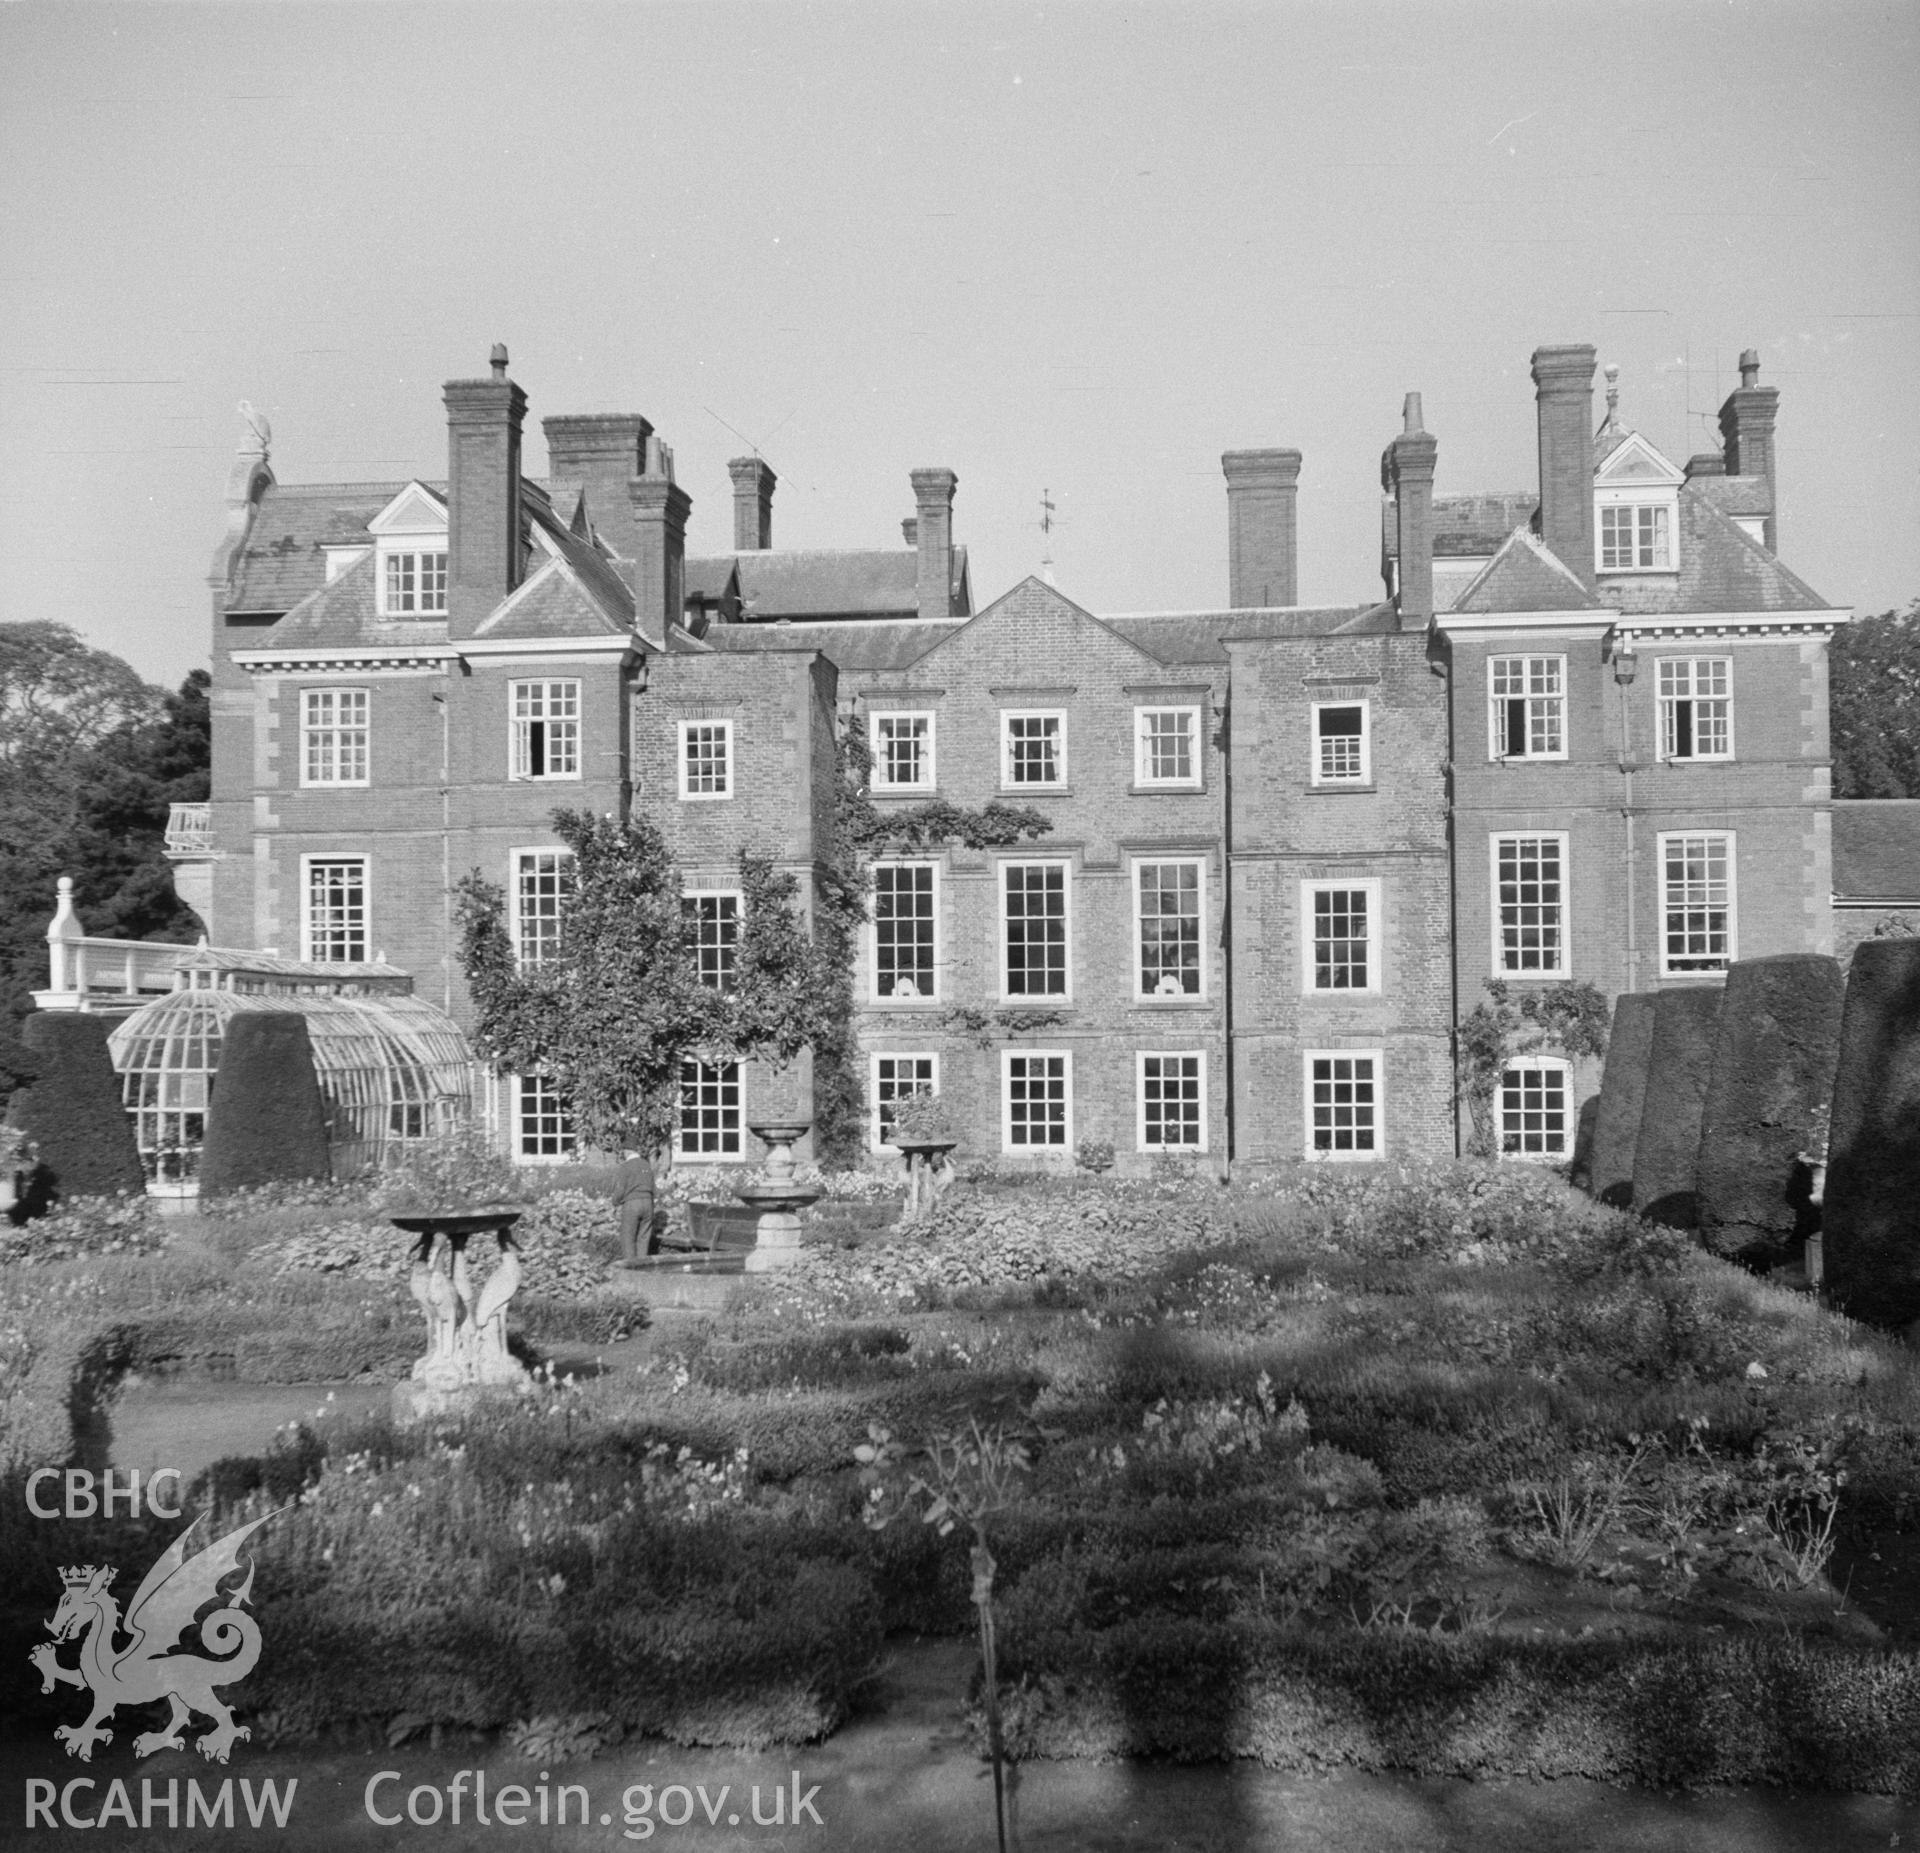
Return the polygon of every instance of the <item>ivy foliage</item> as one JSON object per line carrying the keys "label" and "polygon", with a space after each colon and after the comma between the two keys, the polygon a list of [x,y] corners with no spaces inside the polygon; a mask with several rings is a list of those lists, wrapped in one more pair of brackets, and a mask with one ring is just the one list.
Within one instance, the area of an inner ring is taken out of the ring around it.
{"label": "ivy foliage", "polygon": [[1489,996],[1462,1019],[1456,1035],[1456,1072],[1458,1089],[1468,1105],[1473,1125],[1472,1154],[1481,1157],[1498,1156],[1495,1103],[1503,1073],[1515,1057],[1548,1049],[1569,1057],[1604,1056],[1610,1015],[1606,997],[1590,980],[1565,980],[1513,997],[1505,979],[1486,980]]}

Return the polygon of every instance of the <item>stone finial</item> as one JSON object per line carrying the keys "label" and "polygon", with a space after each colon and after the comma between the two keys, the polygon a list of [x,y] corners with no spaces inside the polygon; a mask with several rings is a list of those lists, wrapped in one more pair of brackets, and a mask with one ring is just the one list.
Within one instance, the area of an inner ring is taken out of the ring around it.
{"label": "stone finial", "polygon": [[248,427],[248,433],[241,441],[240,454],[264,458],[268,456],[272,430],[265,415],[257,411],[248,400],[242,399],[236,407]]}
{"label": "stone finial", "polygon": [[507,376],[508,350],[504,344],[495,343],[490,351],[490,362],[492,377],[496,380],[505,380]]}

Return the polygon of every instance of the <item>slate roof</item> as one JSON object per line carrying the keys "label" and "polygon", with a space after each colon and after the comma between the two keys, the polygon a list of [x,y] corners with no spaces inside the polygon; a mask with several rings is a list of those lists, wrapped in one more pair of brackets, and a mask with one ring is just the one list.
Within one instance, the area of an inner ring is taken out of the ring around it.
{"label": "slate roof", "polygon": [[710,601],[720,601],[725,597],[736,570],[736,555],[689,557],[684,560],[683,579],[684,594],[690,599],[698,596]]}
{"label": "slate roof", "polygon": [[[918,553],[912,549],[766,549],[688,558],[686,583],[707,585],[731,567],[738,568],[741,598],[753,608],[753,621],[901,617],[918,612]],[[950,602],[959,602],[967,586],[967,548],[957,545],[953,550]]]}
{"label": "slate roof", "polygon": [[[367,525],[407,484],[403,482],[273,486],[264,491],[230,588],[225,609],[236,612],[287,612],[326,583],[326,545],[373,544]],[[426,486],[445,496],[445,484],[429,482]]]}
{"label": "slate roof", "polygon": [[1647,579],[1610,579],[1602,582],[1601,593],[1607,604],[1626,614],[1813,611],[1830,609],[1829,603],[1712,504],[1696,481],[1679,490],[1679,575]]}
{"label": "slate roof", "polygon": [[968,620],[959,618],[949,620],[879,619],[832,623],[713,624],[703,640],[717,653],[750,653],[762,650],[818,649],[844,671],[855,673],[904,669]]}
{"label": "slate roof", "polygon": [[[1534,490],[1437,496],[1433,500],[1434,554],[1436,558],[1484,558],[1496,552],[1515,528],[1530,525],[1540,499]],[[1382,500],[1382,541],[1384,558],[1398,559],[1397,513],[1391,500]]]}
{"label": "slate roof", "polygon": [[387,620],[377,617],[375,563],[371,552],[330,583],[321,585],[247,647],[274,649],[347,649],[368,645],[390,647],[446,643],[447,628],[444,618]]}
{"label": "slate roof", "polygon": [[604,599],[595,595],[569,560],[557,557],[547,559],[477,627],[476,636],[494,639],[570,638],[597,635],[625,635],[632,629],[632,597],[626,596],[624,616],[616,616]]}
{"label": "slate roof", "polygon": [[1832,807],[1833,896],[1836,901],[1878,901],[1920,906],[1920,799],[1897,800],[1835,800]]}
{"label": "slate roof", "polygon": [[1755,517],[1766,515],[1772,512],[1772,494],[1767,478],[1753,475],[1712,474],[1690,477],[1689,487],[1725,515]]}
{"label": "slate roof", "polygon": [[1600,611],[1607,609],[1588,592],[1581,579],[1525,528],[1514,529],[1500,549],[1451,606],[1455,612],[1489,614],[1505,612]]}
{"label": "slate roof", "polygon": [[1368,609],[1345,604],[1337,607],[1245,608],[1198,612],[1128,613],[1101,617],[1106,626],[1164,663],[1228,663],[1225,639],[1321,636],[1341,630]]}

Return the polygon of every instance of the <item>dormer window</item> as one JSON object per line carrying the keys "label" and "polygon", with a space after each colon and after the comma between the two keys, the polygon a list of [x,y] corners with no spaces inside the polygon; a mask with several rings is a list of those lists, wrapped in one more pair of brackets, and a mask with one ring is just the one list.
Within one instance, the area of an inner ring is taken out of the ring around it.
{"label": "dormer window", "polygon": [[389,620],[446,617],[448,609],[448,516],[444,499],[416,481],[407,485],[367,526],[375,543],[377,616]]}
{"label": "dormer window", "polygon": [[382,616],[446,615],[447,552],[393,552],[383,552]]}
{"label": "dormer window", "polygon": [[1603,506],[1600,511],[1600,571],[1672,570],[1669,508],[1659,505]]}
{"label": "dormer window", "polygon": [[1597,570],[1602,573],[1671,573],[1678,569],[1679,529],[1679,491],[1685,475],[1636,432],[1622,435],[1600,463],[1595,476],[1596,515],[1595,532]]}

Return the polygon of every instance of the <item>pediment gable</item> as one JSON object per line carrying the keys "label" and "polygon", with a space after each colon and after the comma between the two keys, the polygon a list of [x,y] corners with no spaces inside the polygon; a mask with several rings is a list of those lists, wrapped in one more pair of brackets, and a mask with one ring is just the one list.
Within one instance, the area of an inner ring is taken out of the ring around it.
{"label": "pediment gable", "polygon": [[439,496],[416,480],[408,483],[367,525],[368,531],[379,537],[435,534],[443,536],[448,532],[449,519],[447,505]]}
{"label": "pediment gable", "polygon": [[1678,487],[1685,479],[1684,474],[1638,433],[1629,433],[1602,459],[1595,472],[1596,487]]}
{"label": "pediment gable", "polygon": [[954,665],[964,665],[976,652],[983,659],[980,679],[1001,683],[1057,683],[1074,680],[1077,664],[1108,657],[1124,671],[1161,670],[1163,660],[1035,576],[1030,576],[931,646],[914,665],[916,672],[962,674]]}

